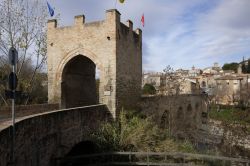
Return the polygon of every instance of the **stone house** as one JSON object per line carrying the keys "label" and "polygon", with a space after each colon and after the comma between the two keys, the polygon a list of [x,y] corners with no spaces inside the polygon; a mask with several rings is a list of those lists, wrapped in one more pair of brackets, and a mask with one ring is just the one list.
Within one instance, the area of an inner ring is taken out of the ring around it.
{"label": "stone house", "polygon": [[181,92],[179,93],[184,94],[195,94],[199,93],[199,88],[200,90],[199,84],[196,80],[187,78],[182,82],[181,87]]}
{"label": "stone house", "polygon": [[199,76],[202,72],[202,70],[201,69],[197,69],[193,66],[191,70],[189,70],[188,75],[190,77],[195,77]]}
{"label": "stone house", "polygon": [[144,75],[143,73],[142,83],[142,87],[146,84],[150,84],[154,86],[157,92],[158,90],[159,92],[159,89],[162,83],[162,73],[145,73]]}
{"label": "stone house", "polygon": [[216,83],[215,93],[214,94],[218,105],[219,104],[223,104],[232,105],[240,99],[240,95],[239,92],[241,91],[242,83],[243,78],[238,76],[232,75],[225,75],[215,79]]}

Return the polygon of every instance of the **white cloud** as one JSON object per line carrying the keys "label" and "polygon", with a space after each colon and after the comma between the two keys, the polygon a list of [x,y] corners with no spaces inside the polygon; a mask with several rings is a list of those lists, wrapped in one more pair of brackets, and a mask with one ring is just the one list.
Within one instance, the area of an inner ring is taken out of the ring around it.
{"label": "white cloud", "polygon": [[[243,55],[250,57],[250,9],[250,0],[244,0],[174,0],[176,1],[168,0],[126,0],[124,5],[117,3],[117,7],[122,15],[122,22],[131,19],[134,23],[134,28],[140,26],[140,19],[143,12],[145,15],[145,28],[143,28],[143,53],[144,62],[143,67],[147,70],[162,70],[165,66],[169,64],[176,68],[184,67],[188,68],[194,65],[202,67],[210,66],[213,62],[217,61],[222,64],[231,60],[237,61],[241,59]],[[64,0],[59,1],[51,0],[56,6],[56,10],[60,12],[62,17],[61,20],[66,24],[72,23],[74,15],[85,14],[87,21],[104,19],[106,9],[114,8],[115,0],[76,0],[72,1]]]}
{"label": "white cloud", "polygon": [[[145,58],[152,59],[152,63],[144,65],[147,69],[152,67],[156,70],[161,70],[167,64],[169,64],[176,68],[183,67],[190,67],[193,65],[203,67],[211,65],[214,61],[218,61],[222,64],[230,60],[240,60],[242,55],[249,56],[250,54],[250,20],[248,17],[250,14],[250,1],[246,0],[239,1],[235,0],[226,0],[220,2],[218,5],[204,13],[191,13],[196,17],[194,21],[191,25],[188,23],[181,20],[180,22],[175,22],[175,27],[166,31],[166,35],[162,36],[154,36],[148,41],[154,45],[149,52],[155,55],[150,55]],[[157,66],[152,64],[156,62]],[[151,42],[156,40],[159,42]]]}

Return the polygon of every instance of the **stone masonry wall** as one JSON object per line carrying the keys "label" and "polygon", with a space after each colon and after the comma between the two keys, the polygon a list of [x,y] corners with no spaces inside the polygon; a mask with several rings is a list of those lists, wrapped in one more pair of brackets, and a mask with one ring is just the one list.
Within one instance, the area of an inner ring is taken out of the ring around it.
{"label": "stone masonry wall", "polygon": [[[107,104],[111,112],[115,115],[115,104],[110,101],[115,100],[115,87],[116,67],[115,69],[116,60],[115,56],[116,46],[115,42],[116,36],[116,29],[117,15],[116,11],[107,11],[105,21],[94,22],[90,23],[85,23],[85,16],[75,16],[75,23],[73,26],[65,27],[57,27],[57,23],[56,20],[50,20],[48,23],[47,44],[48,54],[48,95],[49,103],[61,103],[61,90],[62,76],[63,70],[66,64],[73,58],[79,55],[85,56],[94,62],[96,66],[100,71],[100,95],[99,102]],[[108,95],[104,95],[104,88],[110,79],[111,80],[110,85],[112,91],[110,90]],[[109,35],[110,40],[106,39]]]}
{"label": "stone masonry wall", "polygon": [[169,130],[171,134],[180,138],[195,138],[197,132],[201,127],[206,125],[207,121],[207,108],[205,96],[197,95],[180,95],[178,96],[162,96],[146,97],[142,98],[141,107],[142,112],[149,116],[153,118],[156,123],[160,126]]}
{"label": "stone masonry wall", "polygon": [[[39,114],[24,118],[23,120],[19,120],[16,124],[16,136],[15,144],[16,166],[46,166],[53,165],[53,159],[56,157],[62,157],[70,151],[73,146],[82,141],[88,140],[92,141],[89,137],[91,133],[98,129],[101,122],[107,121],[111,120],[112,116],[107,109],[106,105],[95,105],[97,106],[85,107],[81,107],[73,109],[54,111],[47,113]],[[10,159],[11,141],[11,126],[3,129],[0,127],[0,166],[6,166]]]}
{"label": "stone masonry wall", "polygon": [[142,33],[140,29],[136,29],[136,31],[133,31],[133,25],[132,21],[128,20],[125,26],[122,22],[118,27],[117,52],[117,101],[119,106],[128,108],[136,105],[139,100],[141,95],[142,71]]}

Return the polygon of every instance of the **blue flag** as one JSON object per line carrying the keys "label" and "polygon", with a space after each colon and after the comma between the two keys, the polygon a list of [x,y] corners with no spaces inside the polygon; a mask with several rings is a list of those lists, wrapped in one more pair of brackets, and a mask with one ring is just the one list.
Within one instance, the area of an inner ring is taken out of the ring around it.
{"label": "blue flag", "polygon": [[48,2],[47,0],[47,4],[49,12],[51,17],[53,17],[54,13],[54,10],[53,9]]}

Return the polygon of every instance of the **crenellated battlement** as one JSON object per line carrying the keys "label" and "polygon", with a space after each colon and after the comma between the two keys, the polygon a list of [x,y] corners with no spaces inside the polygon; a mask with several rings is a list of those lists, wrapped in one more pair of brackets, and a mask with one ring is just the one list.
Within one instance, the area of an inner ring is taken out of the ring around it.
{"label": "crenellated battlement", "polygon": [[133,31],[133,22],[131,20],[127,20],[126,24],[130,31]]}
{"label": "crenellated battlement", "polygon": [[85,15],[78,15],[74,17],[74,25],[69,26],[65,27],[58,27],[58,24],[56,19],[49,20],[47,24],[49,32],[50,30],[55,31],[55,29],[76,28],[92,27],[97,26],[99,27],[102,26],[105,28],[105,25],[112,25],[117,29],[119,29],[120,26],[122,32],[126,32],[125,31],[129,32],[133,32],[139,36],[137,36],[133,35],[137,38],[141,38],[140,37],[142,34],[140,29],[133,30],[133,23],[131,20],[127,20],[125,25],[124,23],[120,22],[120,15],[121,15],[119,11],[115,9],[109,9],[111,10],[106,10],[106,13],[105,20],[85,23]]}
{"label": "crenellated battlement", "polygon": [[57,20],[55,19],[51,19],[53,20],[49,20],[47,23],[48,29],[51,29],[54,28],[52,29],[57,28]]}
{"label": "crenellated battlement", "polygon": [[77,15],[79,16],[75,16],[74,19],[75,26],[80,26],[85,23],[85,16],[83,15]]}

